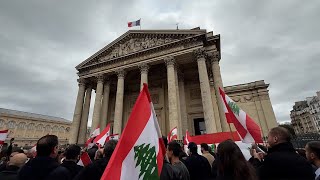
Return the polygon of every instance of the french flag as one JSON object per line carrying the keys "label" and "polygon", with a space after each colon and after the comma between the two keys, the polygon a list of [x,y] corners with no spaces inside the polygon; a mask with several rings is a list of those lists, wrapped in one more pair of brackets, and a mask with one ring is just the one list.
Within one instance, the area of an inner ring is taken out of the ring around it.
{"label": "french flag", "polygon": [[128,27],[139,26],[140,26],[140,21],[142,19],[138,19],[140,20],[130,22],[128,22]]}

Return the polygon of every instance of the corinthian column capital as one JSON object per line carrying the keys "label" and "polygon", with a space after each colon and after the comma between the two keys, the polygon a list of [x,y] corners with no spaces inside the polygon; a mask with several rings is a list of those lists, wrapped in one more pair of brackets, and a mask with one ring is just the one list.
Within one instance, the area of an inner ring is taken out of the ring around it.
{"label": "corinthian column capital", "polygon": [[117,71],[116,69],[116,73],[118,77],[119,78],[124,78],[126,74],[126,71],[123,69],[118,69]]}
{"label": "corinthian column capital", "polygon": [[175,60],[173,56],[168,56],[170,57],[166,57],[164,60],[167,67],[175,66],[176,62],[175,64]]}
{"label": "corinthian column capital", "polygon": [[204,48],[200,48],[195,50],[194,49],[193,53],[196,59],[199,60],[203,60],[204,59],[205,61],[206,56],[206,52]]}
{"label": "corinthian column capital", "polygon": [[78,81],[78,85],[81,86],[85,86],[86,82],[86,79],[82,78],[80,78],[76,81]]}
{"label": "corinthian column capital", "polygon": [[213,52],[209,52],[208,54],[209,60],[210,58],[211,63],[219,63],[220,59],[221,59],[220,52],[219,51],[215,51]]}
{"label": "corinthian column capital", "polygon": [[143,73],[147,74],[149,70],[149,65],[145,64],[147,63],[143,63],[138,66],[140,70],[141,74]]}
{"label": "corinthian column capital", "polygon": [[104,80],[104,76],[101,74],[100,74],[96,76],[97,83],[105,81]]}

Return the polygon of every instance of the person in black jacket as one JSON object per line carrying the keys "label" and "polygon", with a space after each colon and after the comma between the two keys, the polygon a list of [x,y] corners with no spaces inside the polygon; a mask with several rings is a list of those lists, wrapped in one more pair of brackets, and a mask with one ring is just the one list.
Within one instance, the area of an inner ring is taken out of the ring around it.
{"label": "person in black jacket", "polygon": [[197,153],[197,146],[194,142],[190,142],[188,145],[189,152],[190,152],[189,156],[184,162],[189,172],[191,180],[196,180],[200,179],[202,180],[206,180],[211,178],[211,166],[206,158],[202,156]]}
{"label": "person in black jacket", "polygon": [[3,180],[16,180],[18,177],[18,170],[24,165],[27,160],[27,156],[23,153],[19,153],[17,154],[16,154],[11,157],[7,167],[6,168],[6,169],[1,172],[0,173],[0,179]]}
{"label": "person in black jacket", "polygon": [[[22,180],[47,180],[56,179],[63,180],[67,178],[66,176],[56,177],[51,175],[52,172],[57,172],[62,171],[66,173],[67,174],[68,173],[66,169],[60,166],[56,159],[58,152],[58,137],[54,135],[48,135],[41,137],[38,141],[36,147],[37,152],[37,156],[33,159],[27,162],[21,169],[18,175],[18,178]],[[58,174],[62,174],[64,173],[60,173]]]}
{"label": "person in black jacket", "polygon": [[270,147],[268,150],[267,154],[264,158],[263,162],[260,154],[253,150],[254,160],[259,162],[257,163],[253,163],[257,166],[258,175],[261,180],[267,180],[271,179],[275,180],[280,179],[293,179],[314,180],[315,175],[312,167],[310,163],[308,163],[306,159],[297,154],[290,141],[291,138],[288,130],[282,127],[276,127],[271,129],[268,135],[268,143]]}
{"label": "person in black jacket", "polygon": [[111,140],[107,142],[106,143],[103,150],[103,158],[95,161],[87,166],[81,170],[79,174],[73,179],[75,180],[89,180],[87,179],[94,180],[100,180],[101,177],[109,161],[116,146],[117,142],[116,140]]}
{"label": "person in black jacket", "polygon": [[78,160],[79,162],[81,149],[78,145],[70,145],[66,150],[64,153],[65,158],[60,166],[66,169],[64,171],[58,170],[53,171],[51,174],[52,177],[59,177],[63,176],[68,179],[71,180],[83,169],[83,167],[79,165],[77,165]]}

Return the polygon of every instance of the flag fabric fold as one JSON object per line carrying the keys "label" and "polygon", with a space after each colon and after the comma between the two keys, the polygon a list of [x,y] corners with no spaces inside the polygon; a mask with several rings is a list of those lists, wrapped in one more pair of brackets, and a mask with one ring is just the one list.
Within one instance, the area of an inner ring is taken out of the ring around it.
{"label": "flag fabric fold", "polygon": [[168,137],[168,142],[169,142],[173,141],[177,139],[177,127],[175,127],[169,132]]}
{"label": "flag fabric fold", "polygon": [[247,143],[262,143],[261,130],[260,128],[251,117],[241,109],[240,108],[234,101],[223,92],[221,88],[219,88],[220,96],[222,99],[224,110],[226,117],[228,123],[233,123],[235,127],[240,135],[242,139],[242,142]]}
{"label": "flag fabric fold", "polygon": [[165,151],[164,145],[156,116],[146,84],[144,84],[142,90],[139,95],[133,108],[125,128],[109,162],[100,180],[117,180],[146,179],[159,179],[162,168]]}
{"label": "flag fabric fold", "polygon": [[186,130],[186,134],[184,138],[184,144],[188,145],[190,143],[188,142],[192,142],[190,134],[189,134],[188,130]]}
{"label": "flag fabric fold", "polygon": [[194,136],[190,136],[188,130],[184,139],[184,144],[187,145],[188,145],[189,142],[193,142],[199,145],[202,143],[213,144],[220,143],[224,141],[229,139],[233,139],[235,141],[239,141],[241,140],[237,132],[235,131],[231,133],[229,132],[222,132],[207,134],[198,135]]}
{"label": "flag fabric fold", "polygon": [[92,141],[97,144],[101,147],[103,147],[107,139],[109,138],[110,134],[110,124],[108,124],[104,130],[97,136],[96,135],[95,139]]}
{"label": "flag fabric fold", "polygon": [[8,135],[8,130],[1,130],[0,133],[0,144],[4,144],[5,141]]}
{"label": "flag fabric fold", "polygon": [[80,157],[80,159],[77,164],[81,166],[85,166],[84,167],[90,164],[91,162],[91,160],[87,152],[83,152]]}
{"label": "flag fabric fold", "polygon": [[136,21],[128,22],[128,27],[139,26],[140,26],[140,23],[141,19],[140,19]]}

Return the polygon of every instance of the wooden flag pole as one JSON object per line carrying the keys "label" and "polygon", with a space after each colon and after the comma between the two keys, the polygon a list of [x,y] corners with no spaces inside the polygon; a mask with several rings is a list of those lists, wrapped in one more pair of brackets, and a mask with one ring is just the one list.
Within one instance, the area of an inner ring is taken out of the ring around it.
{"label": "wooden flag pole", "polygon": [[231,128],[230,123],[228,123],[229,129],[231,136],[232,140],[234,141],[233,133],[232,132]]}

